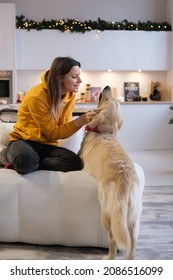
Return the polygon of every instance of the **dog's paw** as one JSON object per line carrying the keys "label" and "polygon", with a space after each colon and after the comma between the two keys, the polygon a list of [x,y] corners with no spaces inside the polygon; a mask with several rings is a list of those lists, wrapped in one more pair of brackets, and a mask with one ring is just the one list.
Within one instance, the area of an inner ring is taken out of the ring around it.
{"label": "dog's paw", "polygon": [[104,260],[109,260],[108,256],[105,256],[101,259]]}
{"label": "dog's paw", "polygon": [[109,255],[104,256],[102,259],[105,260],[114,260],[114,257]]}

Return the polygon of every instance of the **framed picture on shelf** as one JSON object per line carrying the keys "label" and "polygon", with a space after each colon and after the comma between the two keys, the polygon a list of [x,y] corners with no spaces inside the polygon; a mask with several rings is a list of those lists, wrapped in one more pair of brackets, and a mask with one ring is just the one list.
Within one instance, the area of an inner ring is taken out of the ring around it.
{"label": "framed picture on shelf", "polygon": [[93,102],[98,102],[100,93],[101,93],[101,87],[91,87],[90,90],[90,101]]}
{"label": "framed picture on shelf", "polygon": [[140,99],[139,92],[140,94],[139,87],[139,82],[124,82],[124,93],[125,101],[137,101]]}

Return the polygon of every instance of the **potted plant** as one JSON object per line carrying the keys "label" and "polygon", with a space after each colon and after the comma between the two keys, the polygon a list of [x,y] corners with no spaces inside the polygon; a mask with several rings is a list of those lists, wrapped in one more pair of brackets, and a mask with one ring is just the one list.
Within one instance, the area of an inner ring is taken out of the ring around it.
{"label": "potted plant", "polygon": [[[173,123],[173,119],[172,117],[169,121],[169,124],[172,124]],[[173,110],[173,106],[170,106],[170,109]]]}

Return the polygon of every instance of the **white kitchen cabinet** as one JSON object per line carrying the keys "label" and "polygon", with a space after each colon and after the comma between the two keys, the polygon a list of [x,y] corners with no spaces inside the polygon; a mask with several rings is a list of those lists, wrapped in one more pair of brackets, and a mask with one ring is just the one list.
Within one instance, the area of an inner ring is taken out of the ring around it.
{"label": "white kitchen cabinet", "polygon": [[173,150],[173,125],[169,124],[169,121],[172,116],[172,111],[168,108],[173,104],[164,102],[140,102],[138,103],[134,102],[129,104],[125,102],[121,105],[124,122],[122,128],[118,133],[118,138],[122,144],[126,149],[130,151],[161,150]]}
{"label": "white kitchen cabinet", "polygon": [[[168,108],[173,104],[170,102],[122,102],[121,107],[123,118],[123,125],[119,132],[118,131],[117,137],[125,149],[129,151],[161,150],[173,150],[173,125],[168,123],[172,116],[172,111]],[[79,132],[72,136],[69,142],[69,148],[73,149],[76,152],[79,148],[83,137],[84,129],[83,127]],[[86,104],[87,105],[81,104],[77,104],[74,112],[85,112],[96,107],[98,104]]]}
{"label": "white kitchen cabinet", "polygon": [[11,70],[15,69],[15,55],[16,57],[15,48],[16,37],[15,18],[15,4],[11,3],[7,4],[8,3],[0,3],[0,70]]}
{"label": "white kitchen cabinet", "polygon": [[120,70],[128,71],[141,69],[142,70],[147,70],[166,71],[171,69],[171,48],[172,32],[158,31],[147,32],[145,31],[104,31],[99,33],[99,37],[96,37],[96,31],[91,31],[84,34],[78,33],[71,33],[68,31],[62,33],[56,30],[44,30],[40,31],[32,30],[16,30],[17,46],[17,70],[40,70],[49,68],[51,63],[56,56],[71,56],[80,61],[82,65],[83,70],[105,70],[109,69],[122,71]]}

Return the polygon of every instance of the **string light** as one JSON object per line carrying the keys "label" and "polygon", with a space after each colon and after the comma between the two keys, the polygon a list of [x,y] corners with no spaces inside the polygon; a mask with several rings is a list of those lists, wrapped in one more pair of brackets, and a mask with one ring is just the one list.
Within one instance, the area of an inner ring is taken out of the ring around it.
{"label": "string light", "polygon": [[100,32],[99,30],[96,30],[96,38],[99,38]]}

